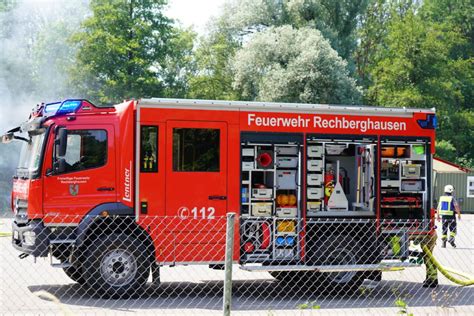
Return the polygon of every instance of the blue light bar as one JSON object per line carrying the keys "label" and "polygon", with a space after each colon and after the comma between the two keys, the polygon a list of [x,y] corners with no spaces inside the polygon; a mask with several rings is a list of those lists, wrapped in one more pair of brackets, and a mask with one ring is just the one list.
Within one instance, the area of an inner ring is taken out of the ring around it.
{"label": "blue light bar", "polygon": [[79,109],[79,108],[82,104],[82,100],[65,100],[61,105],[56,113],[56,115],[61,115],[66,114],[73,113]]}
{"label": "blue light bar", "polygon": [[69,99],[61,102],[57,102],[49,103],[44,106],[43,115],[49,117],[57,115],[62,115],[76,112],[80,107],[82,104],[82,100],[73,99]]}
{"label": "blue light bar", "polygon": [[437,118],[435,114],[428,114],[425,120],[417,120],[417,122],[420,127],[424,129],[436,129],[437,127]]}
{"label": "blue light bar", "polygon": [[61,102],[55,102],[53,103],[49,103],[45,105],[43,112],[44,115],[47,116],[55,115],[61,104]]}

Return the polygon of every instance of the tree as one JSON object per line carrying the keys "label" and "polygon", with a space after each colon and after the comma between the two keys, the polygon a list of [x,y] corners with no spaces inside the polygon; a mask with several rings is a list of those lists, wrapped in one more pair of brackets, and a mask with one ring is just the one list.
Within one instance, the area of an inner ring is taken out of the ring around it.
{"label": "tree", "polygon": [[316,103],[335,103],[352,104],[359,102],[360,92],[354,79],[350,78],[346,63],[331,47],[329,42],[323,37],[319,31],[311,28],[305,28],[295,29],[290,26],[268,28],[266,31],[255,34],[244,47],[237,52],[233,64],[235,73],[234,86],[241,94],[243,98],[253,100]]}
{"label": "tree", "polygon": [[189,94],[190,98],[226,100],[236,99],[237,95],[232,86],[233,76],[230,65],[231,60],[239,46],[236,42],[225,36],[225,33],[219,32],[215,32],[207,37],[201,38],[199,45],[195,52],[194,56],[196,65],[196,70],[189,80],[190,87]]}
{"label": "tree", "polygon": [[441,109],[455,108],[465,103],[463,91],[465,86],[474,87],[473,64],[473,59],[451,59],[452,50],[465,42],[465,38],[448,24],[433,23],[425,20],[412,9],[402,16],[394,16],[388,25],[388,29],[380,51],[370,74],[373,83],[368,90],[368,98],[371,103],[387,106],[434,107]]}
{"label": "tree", "polygon": [[365,10],[367,6],[368,0],[344,0],[340,1],[326,0],[285,0],[281,1],[269,0],[240,0],[227,4],[224,13],[225,18],[228,22],[229,28],[243,36],[249,33],[253,33],[264,30],[269,27],[276,27],[286,25],[290,25],[296,28],[307,27],[318,29],[322,33],[325,38],[329,40],[332,46],[342,58],[351,61],[352,53],[356,46],[356,27],[359,17]]}
{"label": "tree", "polygon": [[183,29],[175,28],[169,42],[169,48],[172,53],[165,56],[163,64],[161,76],[165,84],[165,88],[162,96],[174,98],[185,98],[188,94],[190,89],[190,85],[189,81],[195,69],[194,52],[194,44],[197,34],[190,29]]}
{"label": "tree", "polygon": [[166,0],[134,0],[122,1],[92,0],[90,5],[93,15],[82,24],[82,30],[73,37],[73,41],[79,46],[77,61],[72,72],[73,82],[78,88],[78,92],[96,101],[108,103],[130,98],[150,97],[163,95],[165,86],[163,75],[163,68],[166,62],[166,58],[170,53],[170,42],[173,35],[172,21],[162,13]]}

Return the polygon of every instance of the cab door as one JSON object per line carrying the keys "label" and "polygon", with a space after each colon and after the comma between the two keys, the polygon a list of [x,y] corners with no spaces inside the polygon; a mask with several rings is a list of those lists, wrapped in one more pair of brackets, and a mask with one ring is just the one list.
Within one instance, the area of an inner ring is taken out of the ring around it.
{"label": "cab door", "polygon": [[[83,125],[68,126],[66,152],[64,157],[66,165],[65,170],[60,173],[47,173],[44,179],[44,196],[43,207],[46,222],[56,222],[63,221],[71,224],[77,223],[93,208],[101,204],[116,201],[115,154],[113,126],[103,125],[99,126]],[[49,150],[54,151],[52,145]],[[52,165],[46,168],[52,169]]]}
{"label": "cab door", "polygon": [[167,231],[172,233],[174,240],[174,262],[194,262],[199,261],[212,262],[224,260],[225,218],[227,210],[227,124],[223,122],[177,121],[167,121],[166,148],[166,201]]}

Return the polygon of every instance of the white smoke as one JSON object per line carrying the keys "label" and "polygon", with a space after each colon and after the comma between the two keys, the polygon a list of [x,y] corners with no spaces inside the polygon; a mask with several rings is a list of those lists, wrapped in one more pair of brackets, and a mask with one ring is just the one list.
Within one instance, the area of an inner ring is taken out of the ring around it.
{"label": "white smoke", "polygon": [[[68,67],[74,60],[76,52],[72,43],[68,40],[71,34],[79,29],[80,23],[89,15],[88,0],[2,0],[0,4],[0,135],[27,120],[31,109],[37,104],[43,102],[50,102],[70,97],[71,90],[68,84]],[[9,193],[6,188],[11,189],[11,178],[18,160],[20,144],[16,143],[7,145],[0,144],[0,214],[9,203]]]}
{"label": "white smoke", "polygon": [[55,101],[66,97],[69,91],[67,76],[67,66],[74,60],[75,52],[73,45],[68,39],[72,32],[77,31],[81,22],[88,13],[88,0],[31,0],[7,1],[14,3],[4,12],[0,12],[0,41],[1,45],[0,54],[0,133],[26,120],[30,111],[37,103]]}

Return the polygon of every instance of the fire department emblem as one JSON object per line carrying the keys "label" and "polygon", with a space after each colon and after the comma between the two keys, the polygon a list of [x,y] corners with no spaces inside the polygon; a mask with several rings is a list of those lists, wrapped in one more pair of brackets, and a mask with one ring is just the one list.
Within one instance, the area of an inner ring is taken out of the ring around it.
{"label": "fire department emblem", "polygon": [[69,192],[72,196],[76,196],[79,192],[79,185],[77,184],[70,184],[69,187]]}

